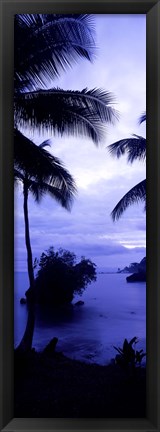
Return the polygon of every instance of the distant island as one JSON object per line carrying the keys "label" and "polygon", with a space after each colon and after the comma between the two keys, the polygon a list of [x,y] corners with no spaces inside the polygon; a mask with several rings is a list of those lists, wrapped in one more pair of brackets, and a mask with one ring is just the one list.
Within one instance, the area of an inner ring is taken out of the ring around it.
{"label": "distant island", "polygon": [[118,272],[111,270],[113,271],[99,271],[96,273],[101,274],[114,274]]}
{"label": "distant island", "polygon": [[146,280],[146,257],[145,257],[138,263],[131,263],[128,268],[127,266],[123,269],[122,270],[118,268],[117,274],[118,273],[131,273],[131,275],[126,277],[127,282],[145,282]]}

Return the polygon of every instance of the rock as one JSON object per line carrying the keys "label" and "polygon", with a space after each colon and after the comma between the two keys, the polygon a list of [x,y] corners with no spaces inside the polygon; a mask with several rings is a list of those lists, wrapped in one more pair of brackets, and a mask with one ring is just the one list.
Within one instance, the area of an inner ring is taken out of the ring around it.
{"label": "rock", "polygon": [[131,275],[126,277],[126,281],[129,282],[146,282],[146,273],[144,272],[136,272],[138,273],[134,273]]}
{"label": "rock", "polygon": [[56,345],[57,345],[58,339],[57,337],[54,337],[45,348],[43,351],[43,353],[49,355],[47,354],[51,355],[54,354]]}
{"label": "rock", "polygon": [[21,298],[20,300],[20,304],[26,304],[26,299],[25,298]]}
{"label": "rock", "polygon": [[78,300],[80,301],[78,301],[73,305],[77,306],[81,306],[84,305],[84,301]]}

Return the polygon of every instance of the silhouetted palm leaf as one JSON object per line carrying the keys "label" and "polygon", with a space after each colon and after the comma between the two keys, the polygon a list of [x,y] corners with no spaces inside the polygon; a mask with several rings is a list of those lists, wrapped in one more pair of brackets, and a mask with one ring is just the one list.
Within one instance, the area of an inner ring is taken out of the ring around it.
{"label": "silhouetted palm leaf", "polygon": [[142,122],[146,121],[146,113],[144,113],[140,116],[139,123],[139,124],[144,123]]}
{"label": "silhouetted palm leaf", "polygon": [[72,14],[68,15],[56,14],[20,14],[15,16],[15,90],[23,91],[27,88],[30,90],[35,89],[39,86],[45,86],[50,79],[52,82],[55,77],[59,76],[61,72],[72,66],[76,61],[78,57],[84,57],[89,60],[92,60],[95,53],[93,17],[90,15]]}
{"label": "silhouetted palm leaf", "polygon": [[127,154],[127,156],[128,162],[133,163],[136,159],[143,160],[146,158],[146,139],[141,136],[133,134],[133,138],[129,138],[123,139],[112,144],[107,147],[111,155],[115,156],[119,159],[122,155]]}
{"label": "silhouetted palm leaf", "polygon": [[44,148],[48,146],[51,147],[51,140],[49,139],[44,141],[40,144],[39,145],[40,148]]}
{"label": "silhouetted palm leaf", "polygon": [[32,194],[34,197],[36,202],[39,203],[45,194],[52,196],[50,197],[54,199],[60,204],[60,205],[69,211],[71,210],[72,203],[72,199],[71,195],[68,190],[64,190],[64,188],[60,187],[56,187],[55,185],[46,183],[47,182],[41,182],[37,183],[37,182],[33,180],[29,180],[28,184],[29,186],[29,190]]}
{"label": "silhouetted palm leaf", "polygon": [[14,182],[16,183],[23,182],[24,181],[24,177],[23,173],[18,170],[19,169],[14,168]]}
{"label": "silhouetted palm leaf", "polygon": [[[141,136],[133,134],[133,138],[129,138],[123,139],[112,144],[108,148],[109,152],[114,156],[118,158],[127,153],[128,158],[128,162],[133,163],[133,161],[137,159],[142,160],[146,159],[146,139]],[[127,208],[129,206],[139,201],[146,201],[146,180],[144,180],[132,188],[129,192],[125,194],[123,198],[121,199],[113,210],[111,214],[113,221],[118,220],[123,213]],[[141,123],[146,120],[146,114],[144,112],[139,121]],[[146,203],[145,208],[146,210]]]}
{"label": "silhouetted palm leaf", "polygon": [[14,134],[14,158],[15,170],[24,176],[27,175],[27,178],[31,181],[37,182],[37,187],[41,188],[44,182],[49,185],[60,191],[61,195],[65,196],[60,200],[63,202],[63,206],[69,209],[74,198],[76,193],[76,186],[73,178],[64,166],[62,162],[51,154],[41,146],[38,146],[31,141],[27,138],[19,131],[15,129]]}
{"label": "silhouetted palm leaf", "polygon": [[123,197],[118,203],[113,210],[111,214],[113,221],[114,221],[119,219],[123,213],[129,206],[139,202],[140,201],[146,201],[146,180],[143,180],[126,193]]}
{"label": "silhouetted palm leaf", "polygon": [[42,132],[47,129],[54,133],[79,135],[91,137],[96,144],[102,139],[103,133],[103,123],[113,123],[118,118],[118,114],[111,104],[114,99],[113,95],[110,93],[100,89],[89,90],[85,89],[81,91],[62,90],[58,88],[57,89],[43,90],[36,92],[30,92],[23,94],[19,94],[15,96],[15,123],[21,127],[28,127],[37,128]]}

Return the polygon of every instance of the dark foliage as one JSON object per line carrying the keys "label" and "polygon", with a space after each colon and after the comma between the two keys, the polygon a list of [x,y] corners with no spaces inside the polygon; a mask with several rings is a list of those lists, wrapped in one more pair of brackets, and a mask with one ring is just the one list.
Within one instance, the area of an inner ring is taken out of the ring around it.
{"label": "dark foliage", "polygon": [[144,202],[146,206],[146,180],[143,180],[127,192],[117,204],[113,210],[111,214],[113,221],[118,220],[124,212],[129,206],[139,202]]}
{"label": "dark foliage", "polygon": [[14,364],[15,370],[14,396],[15,406],[14,413],[15,417],[30,418],[66,418],[95,418],[95,421],[110,418],[117,418],[117,424],[119,424],[119,418],[146,418],[146,372],[145,368],[136,368],[134,379],[126,374],[126,371],[114,364],[110,364],[106,366],[102,366],[95,364],[86,364],[76,360],[72,360],[59,353],[48,354],[33,352],[26,361],[26,355],[22,357],[16,351]]}
{"label": "dark foliage", "polygon": [[94,58],[96,50],[94,38],[94,28],[92,15],[79,15],[72,14],[68,15],[52,14],[20,14],[15,16],[15,28],[14,34],[15,38],[14,65],[14,119],[16,128],[32,128],[44,133],[47,131],[51,133],[57,133],[61,135],[67,134],[86,136],[92,139],[97,144],[106,136],[103,134],[106,123],[112,123],[118,118],[118,113],[111,105],[113,101],[113,95],[109,92],[99,89],[76,91],[63,90],[58,88],[48,88],[61,73],[71,67],[80,57],[85,58],[90,61]]}
{"label": "dark foliage", "polygon": [[146,121],[146,113],[145,112],[140,116],[139,123],[139,124],[144,123],[142,122]]}
{"label": "dark foliage", "polygon": [[116,363],[123,367],[124,369],[128,369],[129,365],[130,366],[134,369],[138,364],[140,367],[143,358],[147,355],[143,352],[143,348],[139,351],[133,348],[133,344],[137,345],[136,344],[138,343],[138,339],[137,337],[133,337],[128,343],[127,339],[124,340],[123,347],[121,348],[114,347],[119,354],[118,355],[117,354],[115,359]]}
{"label": "dark foliage", "polygon": [[69,68],[81,57],[86,59],[92,61],[95,56],[94,28],[92,15],[70,14],[71,15],[53,14],[20,14],[15,16],[15,60],[14,64],[15,70],[15,88],[22,91],[27,88],[30,90],[38,87],[36,86],[45,86],[47,81],[51,81],[57,77],[64,71]]}
{"label": "dark foliage", "polygon": [[89,90],[86,88],[81,91],[65,90],[58,88],[52,88],[52,89],[33,91],[34,92],[19,93],[15,95],[14,104],[15,102],[14,108],[15,124],[19,127],[25,128],[29,127],[43,133],[47,130],[52,133],[57,133],[61,135],[78,135],[87,136],[93,140],[96,144],[104,138],[104,127],[107,123],[114,124],[115,120],[118,119],[118,113],[111,105],[114,99],[112,93],[105,91],[102,89],[95,89]]}
{"label": "dark foliage", "polygon": [[70,210],[76,193],[76,186],[73,178],[64,166],[63,163],[44,148],[49,143],[45,141],[38,146],[26,137],[18,130],[14,128],[14,178],[16,183],[20,182],[26,185],[28,192],[31,192],[37,202],[39,202],[44,195],[48,194],[64,207],[68,210]]}
{"label": "dark foliage", "polygon": [[[126,138],[118,141],[108,146],[108,149],[111,155],[119,158],[123,155],[127,155],[128,162],[132,164],[136,160],[146,160],[146,139],[141,136],[133,134],[133,138]],[[127,208],[131,205],[139,202],[140,201],[145,202],[144,210],[146,210],[146,180],[144,180],[139,183],[135,185],[132,189],[127,192],[117,204],[114,208],[111,214],[113,221],[118,220]],[[139,125],[146,120],[146,115],[144,112],[139,119]]]}
{"label": "dark foliage", "polygon": [[119,159],[122,155],[127,154],[127,158],[128,162],[133,163],[136,159],[141,160],[145,160],[146,156],[146,140],[144,137],[134,134],[133,133],[133,138],[128,138],[120,140],[108,146],[108,149],[111,155],[115,156]]}
{"label": "dark foliage", "polygon": [[[82,257],[80,262],[77,264],[75,254],[67,250],[60,249],[54,252],[54,248],[50,247],[46,253],[42,253],[39,263],[39,268],[35,282],[35,299],[36,303],[57,305],[71,302],[76,292],[81,295],[88,284],[96,280],[96,265],[90,260]],[[28,301],[30,300],[30,288],[26,293]]]}

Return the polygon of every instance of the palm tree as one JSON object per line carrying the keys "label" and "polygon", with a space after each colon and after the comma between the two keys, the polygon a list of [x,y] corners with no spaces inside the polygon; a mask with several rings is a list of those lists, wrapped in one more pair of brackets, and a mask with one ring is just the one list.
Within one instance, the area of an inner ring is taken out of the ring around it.
{"label": "palm tree", "polygon": [[[136,159],[144,161],[146,158],[146,139],[141,136],[137,135],[133,135],[133,138],[129,138],[123,139],[108,146],[109,151],[111,155],[116,156],[118,158],[127,153],[127,158],[128,162],[132,164]],[[113,210],[111,214],[113,221],[118,220],[126,209],[131,205],[140,201],[146,202],[146,180],[143,180],[137,184],[125,194],[122,198],[117,204]],[[140,124],[146,120],[146,115],[145,113],[140,117],[139,122]]]}
{"label": "palm tree", "polygon": [[[22,135],[19,129],[32,128],[44,133],[47,129],[52,133],[80,135],[90,137],[97,145],[104,136],[104,123],[113,123],[118,114],[111,104],[114,100],[112,94],[99,89],[76,91],[64,90],[57,88],[48,89],[49,82],[51,82],[76,61],[80,56],[92,61],[95,51],[93,18],[89,15],[20,14],[15,16],[15,47],[14,96],[15,148],[14,152],[16,165],[15,170],[15,179],[23,183],[24,201],[24,210],[26,233],[26,243],[28,255],[28,269],[31,287],[34,283],[32,257],[29,236],[28,209],[28,192],[32,192],[37,200],[43,193],[48,192],[52,194],[54,186],[54,198],[58,199],[60,203],[66,207],[70,201],[73,184],[71,177],[67,177],[68,196],[67,194],[65,182],[55,183],[55,176],[53,177],[53,167],[49,155],[46,156],[50,159],[49,174],[43,175],[46,158],[43,157],[42,164],[36,162],[42,149],[34,145]],[[20,345],[21,349],[27,349],[31,347],[34,324],[34,313],[30,311],[25,334]],[[60,163],[57,167],[57,178],[59,179]],[[57,159],[53,158],[54,170]],[[54,183],[50,182],[54,177]]]}
{"label": "palm tree", "polygon": [[78,57],[84,57],[91,61],[94,57],[95,49],[93,18],[89,15],[64,15],[23,14],[15,16],[15,71],[14,75],[15,81],[14,109],[15,117],[15,127],[18,129],[31,127],[42,132],[47,130],[53,133],[80,135],[89,137],[97,144],[104,138],[104,124],[109,123],[113,123],[118,116],[117,112],[111,105],[114,101],[113,95],[109,92],[98,89],[75,91],[65,90],[58,88],[45,89],[49,83],[75,62]]}
{"label": "palm tree", "polygon": [[[75,183],[72,177],[64,167],[60,160],[51,155],[51,154],[43,148],[49,143],[45,142],[38,146],[36,145],[17,130],[15,130],[15,148],[14,173],[15,183],[22,183],[23,187],[24,204],[23,205],[24,210],[25,232],[25,238],[27,253],[28,274],[32,296],[34,296],[34,277],[33,262],[29,229],[28,206],[28,196],[30,192],[34,197],[36,202],[39,203],[43,195],[47,193],[65,208],[70,210],[76,191]],[[35,316],[34,309],[34,297],[29,306],[27,326],[23,337],[18,348],[20,350],[25,352],[31,349],[33,336]]]}

